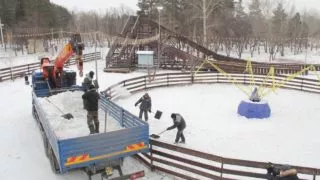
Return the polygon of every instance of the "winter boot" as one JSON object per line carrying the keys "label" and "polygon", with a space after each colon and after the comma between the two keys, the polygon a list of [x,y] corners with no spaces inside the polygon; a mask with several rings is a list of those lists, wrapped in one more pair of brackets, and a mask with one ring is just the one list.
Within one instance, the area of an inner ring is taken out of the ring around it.
{"label": "winter boot", "polygon": [[89,125],[90,134],[94,134],[95,130],[93,125]]}
{"label": "winter boot", "polygon": [[95,123],[95,133],[99,133],[99,122],[97,123]]}

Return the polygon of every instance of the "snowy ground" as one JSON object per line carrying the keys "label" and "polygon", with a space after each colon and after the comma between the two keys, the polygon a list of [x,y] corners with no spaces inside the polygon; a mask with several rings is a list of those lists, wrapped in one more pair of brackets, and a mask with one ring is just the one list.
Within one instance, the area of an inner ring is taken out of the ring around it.
{"label": "snowy ground", "polygon": [[[9,50],[5,51],[4,48],[0,47],[0,69],[3,68],[7,68],[7,67],[23,65],[33,63],[40,63],[40,59],[43,57],[49,57],[50,59],[54,59],[63,47],[63,45],[59,45],[58,52],[53,52],[50,48],[50,51],[46,53],[45,52],[41,52],[34,54],[28,54],[25,51],[23,55],[22,52],[17,52],[17,57],[12,49],[7,49]],[[95,49],[94,47],[86,47],[84,51],[84,54],[91,53],[96,52],[94,51],[101,52],[104,58],[108,50],[108,48],[99,48]]]}
{"label": "snowy ground", "polygon": [[[266,98],[271,108],[272,114],[270,118],[266,119],[253,119],[249,120],[237,114],[237,109],[240,101],[248,97],[233,85],[197,85],[156,89],[148,92],[152,99],[153,105],[153,111],[159,110],[164,111],[161,120],[152,119],[149,123],[151,132],[161,132],[174,123],[170,117],[170,113],[179,113],[185,118],[187,125],[185,133],[187,143],[186,147],[226,157],[256,161],[284,163],[303,166],[320,167],[319,157],[320,141],[317,137],[320,124],[319,120],[320,114],[320,107],[316,105],[320,104],[320,96],[303,92],[286,90],[280,90],[275,94],[270,94]],[[142,96],[144,92],[133,94],[130,98],[118,100],[117,103],[137,116],[139,111],[133,104]],[[174,142],[176,130],[173,130],[161,135],[161,140],[170,143]]]}
{"label": "snowy ground", "polygon": [[[26,51],[23,55],[20,51],[16,56],[14,52],[10,49],[6,51],[0,46],[0,68],[4,68],[12,66],[16,66],[31,63],[39,62],[39,59],[44,56],[50,57],[52,59],[56,58],[57,52],[50,48],[48,53],[40,53],[27,55]],[[281,57],[279,53],[276,54],[275,59],[271,62],[280,63],[298,63],[305,64],[303,63],[314,64],[320,64],[320,50],[313,49],[312,52],[310,49],[306,50],[304,48],[302,53],[294,55],[289,48],[285,48],[285,56]],[[252,58],[249,50],[245,50],[242,54],[242,59],[255,61],[260,62],[269,62],[269,53],[265,53],[262,46],[259,54],[258,50],[254,51]],[[105,57],[108,51],[108,47],[97,47],[97,50],[92,46],[85,48],[84,53],[91,53],[96,51],[102,53],[102,57]],[[233,49],[230,54],[230,57],[238,58],[237,52]],[[217,54],[226,55],[226,51],[219,50]],[[58,51],[62,49],[64,44],[59,44]]]}
{"label": "snowy ground", "polygon": [[[272,118],[261,120],[249,120],[238,116],[236,112],[239,102],[247,97],[242,92],[232,85],[195,85],[191,86],[162,88],[149,91],[153,101],[153,111],[158,109],[164,112],[160,120],[150,119],[150,133],[158,133],[172,124],[170,117],[171,112],[181,113],[187,121],[186,137],[187,141],[186,147],[223,156],[249,160],[268,161],[320,168],[319,160],[320,140],[316,138],[319,125],[320,109],[317,105],[320,101],[319,95],[287,90],[279,90],[277,94],[271,94],[267,96],[272,112]],[[2,159],[0,166],[4,168],[0,169],[0,179],[14,180],[19,179],[35,179],[62,180],[71,179],[83,180],[87,178],[84,174],[78,171],[62,175],[54,175],[51,171],[49,162],[45,155],[40,133],[31,113],[31,88],[24,85],[23,79],[0,83],[1,95],[0,109],[3,109],[0,135],[0,139],[3,143],[1,154]],[[126,74],[103,73],[104,61],[99,61],[99,70],[98,74],[101,90],[122,80],[147,74],[144,72],[137,72]],[[132,159],[128,158],[125,163],[124,171],[128,173],[137,170],[145,169],[147,173],[146,179],[174,179],[174,178],[149,172],[147,169]],[[137,116],[138,110],[134,105],[144,91],[123,99],[116,101]],[[161,140],[169,143],[173,142],[176,131],[173,130],[162,135]],[[95,69],[94,62],[84,64],[85,73]],[[83,78],[78,77],[77,84],[81,83]]]}
{"label": "snowy ground", "polygon": [[[277,53],[274,60],[270,61],[273,63],[295,63],[306,64],[304,63],[311,64],[319,64],[320,62],[320,50],[313,49],[312,52],[309,48],[308,50],[303,49],[303,52],[297,54],[293,54],[289,48],[285,48],[285,56],[281,56],[280,53]],[[260,62],[270,62],[269,59],[270,54],[269,53],[265,53],[263,45],[260,49],[260,54],[258,51],[254,51],[253,56],[251,56],[251,54],[249,50],[244,50],[241,57],[242,59],[255,61]],[[235,50],[232,50],[229,57],[240,58]],[[225,51],[220,50],[216,53],[223,55],[227,55]]]}

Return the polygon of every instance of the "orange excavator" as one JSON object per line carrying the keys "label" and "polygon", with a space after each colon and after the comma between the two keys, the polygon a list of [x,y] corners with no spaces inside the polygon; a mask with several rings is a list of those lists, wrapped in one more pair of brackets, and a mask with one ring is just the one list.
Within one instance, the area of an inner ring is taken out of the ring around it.
{"label": "orange excavator", "polygon": [[[79,71],[79,74],[82,78],[83,74],[83,61],[82,57],[84,48],[84,44],[82,43],[80,33],[75,33],[77,34],[72,34],[70,41],[67,43],[58,55],[54,61],[54,64],[50,62],[50,59],[46,57],[41,59],[41,68],[42,74],[44,79],[48,81],[51,88],[59,88],[64,87],[63,83],[67,80],[69,82],[70,82],[70,78],[69,76],[65,77],[66,73],[63,68],[64,68],[64,64],[69,61],[70,58],[75,55],[75,56],[77,67]],[[75,82],[75,78],[74,76],[74,80]]]}

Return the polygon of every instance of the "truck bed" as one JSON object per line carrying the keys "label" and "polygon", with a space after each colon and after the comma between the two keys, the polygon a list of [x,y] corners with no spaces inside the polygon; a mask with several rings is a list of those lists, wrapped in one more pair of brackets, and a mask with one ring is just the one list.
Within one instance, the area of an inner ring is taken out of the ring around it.
{"label": "truck bed", "polygon": [[[120,107],[114,103],[107,99],[102,97],[99,103],[102,113],[107,112],[110,122],[112,118],[118,124],[119,128],[109,132],[91,135],[85,135],[78,137],[69,137],[59,138],[51,122],[50,116],[46,113],[42,103],[42,99],[37,97],[35,93],[33,93],[33,99],[34,111],[46,135],[59,165],[60,172],[64,173],[71,170],[96,165],[121,158],[129,156],[142,152],[149,152],[149,128],[148,124]],[[102,133],[104,128],[99,128]],[[55,119],[54,121],[59,121],[59,119]],[[82,106],[80,111],[83,111]],[[86,123],[86,120],[80,120],[83,121]]]}
{"label": "truck bed", "polygon": [[[43,107],[44,112],[55,134],[60,140],[64,139],[80,137],[89,135],[89,131],[87,123],[87,111],[83,107],[83,103],[82,98],[83,92],[79,91],[72,92],[71,91],[67,92],[61,93],[48,97],[38,98],[41,107]],[[107,132],[123,129],[118,121],[114,120],[109,114],[107,117],[107,129],[106,127]],[[105,127],[105,113],[101,108],[99,110],[100,132],[104,131]],[[56,106],[65,113],[70,113],[75,117],[72,119],[66,119],[61,116],[62,113],[58,110]]]}

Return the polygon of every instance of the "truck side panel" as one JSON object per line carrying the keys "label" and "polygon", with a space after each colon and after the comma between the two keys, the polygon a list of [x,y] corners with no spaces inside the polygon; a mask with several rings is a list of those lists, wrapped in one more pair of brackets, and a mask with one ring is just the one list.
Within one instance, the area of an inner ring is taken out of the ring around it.
{"label": "truck side panel", "polygon": [[62,172],[65,172],[74,169],[85,167],[103,162],[133,155],[142,152],[149,152],[149,128],[148,124],[107,99],[103,98],[100,101],[100,107],[106,112],[110,114],[113,119],[117,120],[124,129],[111,132],[92,135],[72,139],[60,140],[59,143],[60,164],[62,168]]}
{"label": "truck side panel", "polygon": [[113,102],[107,99],[104,98],[100,100],[100,108],[104,110],[106,112],[113,118],[119,122],[122,127],[129,128],[143,126],[149,126],[147,125],[149,124],[144,121],[133,115],[129,112],[123,109],[119,106]]}
{"label": "truck side panel", "polygon": [[59,156],[58,143],[58,139],[54,132],[54,131],[51,127],[48,120],[47,119],[46,115],[45,117],[45,112],[43,108],[41,107],[37,97],[35,94],[34,92],[32,95],[33,100],[33,104],[35,108],[36,112],[38,116],[44,131],[53,150],[55,155],[58,159],[59,162]]}
{"label": "truck side panel", "polygon": [[103,161],[116,159],[121,157],[125,157],[142,152],[148,152],[149,147],[148,126],[142,126],[128,129],[124,129],[112,132],[105,133],[72,139],[62,140],[59,141],[60,157],[61,160],[60,163],[62,167],[62,171],[65,172],[72,169],[84,167],[91,165],[96,164]]}

